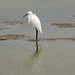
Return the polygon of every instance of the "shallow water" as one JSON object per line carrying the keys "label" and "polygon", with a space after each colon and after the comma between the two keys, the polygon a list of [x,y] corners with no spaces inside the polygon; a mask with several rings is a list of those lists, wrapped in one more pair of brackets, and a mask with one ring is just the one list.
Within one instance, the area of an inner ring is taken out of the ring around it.
{"label": "shallow water", "polygon": [[35,39],[35,30],[32,26],[31,24],[26,23],[22,24],[18,23],[14,25],[12,25],[1,23],[1,22],[8,21],[27,21],[27,17],[23,19],[23,14],[24,16],[26,12],[30,10],[34,12],[40,19],[42,23],[43,34],[40,34],[39,32],[39,38],[43,39],[60,38],[66,38],[75,37],[75,29],[73,26],[72,28],[68,27],[64,28],[60,28],[55,26],[52,26],[51,23],[75,23],[75,18],[71,16],[74,15],[75,15],[75,0],[45,0],[35,0],[31,1],[27,0],[0,0],[0,23],[0,27],[5,27],[5,28],[0,30],[0,35],[14,34],[17,35],[26,35],[31,37],[29,38],[25,37],[27,38],[14,39],[14,40],[12,39],[0,41],[0,75],[75,75],[75,40],[58,40],[43,40],[38,41],[38,53],[36,50],[36,42],[34,41],[28,41],[31,39]]}

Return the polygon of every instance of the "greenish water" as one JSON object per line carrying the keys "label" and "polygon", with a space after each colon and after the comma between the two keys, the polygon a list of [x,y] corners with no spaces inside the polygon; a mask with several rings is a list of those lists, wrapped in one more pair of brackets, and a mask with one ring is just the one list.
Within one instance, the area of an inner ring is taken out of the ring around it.
{"label": "greenish water", "polygon": [[[39,50],[37,53],[36,50],[35,42],[30,41],[26,41],[30,39],[29,38],[25,38],[25,39],[12,40],[8,40],[0,41],[0,75],[75,75],[75,41],[71,40],[59,40],[53,41],[55,40],[49,41],[46,40],[42,41],[38,41],[38,46]],[[44,34],[40,34],[39,32],[39,38],[53,38],[74,37],[75,35],[75,28],[59,28],[51,25],[49,24],[54,22],[61,23],[73,23],[75,22],[75,18],[71,16],[74,15],[75,15],[75,0],[45,0],[30,0],[32,1],[26,0],[27,1],[23,0],[0,0],[0,22],[4,21],[27,21],[27,18],[22,18],[25,13],[30,10],[36,14],[40,19],[42,23],[43,33]],[[32,25],[27,23],[23,24],[12,25],[5,25],[1,23],[0,23],[0,27],[7,27],[10,29],[6,29],[0,30],[0,35],[9,34],[22,34],[26,35],[31,36],[32,39],[35,38],[35,30],[32,26]]]}

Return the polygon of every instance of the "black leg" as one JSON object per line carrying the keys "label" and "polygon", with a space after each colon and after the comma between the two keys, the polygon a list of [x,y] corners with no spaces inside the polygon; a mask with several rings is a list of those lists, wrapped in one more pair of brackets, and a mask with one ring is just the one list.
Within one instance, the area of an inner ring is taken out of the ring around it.
{"label": "black leg", "polygon": [[36,33],[36,51],[38,51],[38,31],[35,27]]}
{"label": "black leg", "polygon": [[36,42],[38,39],[38,30],[36,28]]}

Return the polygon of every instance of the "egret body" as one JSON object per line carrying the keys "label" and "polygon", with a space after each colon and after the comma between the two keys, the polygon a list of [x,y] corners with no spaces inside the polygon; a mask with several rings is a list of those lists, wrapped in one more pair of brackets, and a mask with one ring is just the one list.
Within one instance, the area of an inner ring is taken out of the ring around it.
{"label": "egret body", "polygon": [[26,15],[23,16],[23,18],[26,16],[28,16],[28,23],[31,23],[34,28],[35,28],[36,32],[36,41],[38,38],[38,30],[41,34],[42,32],[41,23],[38,17],[30,11],[28,11]]}

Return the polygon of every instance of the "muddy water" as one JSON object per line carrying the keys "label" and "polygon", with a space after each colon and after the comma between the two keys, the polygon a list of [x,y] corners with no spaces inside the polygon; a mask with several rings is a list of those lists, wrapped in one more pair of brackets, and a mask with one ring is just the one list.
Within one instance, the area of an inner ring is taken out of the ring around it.
{"label": "muddy water", "polygon": [[[31,1],[27,0],[0,0],[0,75],[75,75],[75,26],[71,27],[67,25],[66,27],[59,27],[56,25],[51,25],[52,23],[55,24],[60,24],[58,25],[69,24],[74,25],[75,21],[75,18],[71,15],[75,15],[75,1],[73,0],[45,0],[35,0]],[[22,18],[25,13],[30,10],[36,13],[42,22],[43,34],[40,34],[39,32],[38,49],[38,53],[36,49],[36,48],[35,31],[31,24],[26,23],[28,22],[24,22],[27,21],[27,17],[24,19]]]}

